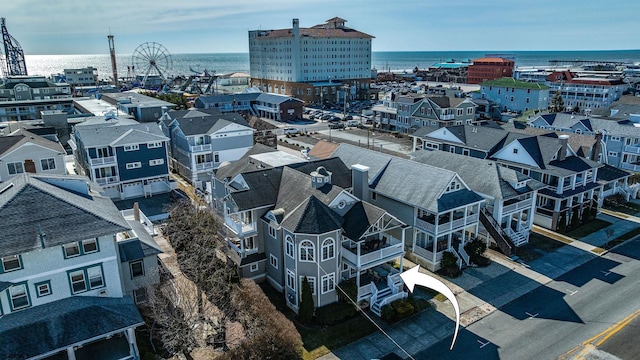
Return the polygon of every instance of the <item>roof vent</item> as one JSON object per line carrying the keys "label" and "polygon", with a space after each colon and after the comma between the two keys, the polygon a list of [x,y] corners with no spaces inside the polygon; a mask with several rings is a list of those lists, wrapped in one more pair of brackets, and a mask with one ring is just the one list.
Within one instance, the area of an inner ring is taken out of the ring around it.
{"label": "roof vent", "polygon": [[0,189],[0,195],[2,194],[13,187],[14,185],[15,184],[11,183],[4,187],[5,188]]}

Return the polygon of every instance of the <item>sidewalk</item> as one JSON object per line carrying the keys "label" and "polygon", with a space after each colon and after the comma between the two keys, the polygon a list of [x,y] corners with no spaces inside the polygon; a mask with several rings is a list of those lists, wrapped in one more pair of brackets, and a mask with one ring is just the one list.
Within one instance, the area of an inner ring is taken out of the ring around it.
{"label": "sidewalk", "polygon": [[[456,296],[461,311],[461,326],[466,327],[492,313],[503,306],[541,286],[549,285],[554,279],[598,256],[591,251],[595,246],[546,230],[546,235],[571,246],[564,246],[547,253],[528,264],[514,261],[503,254],[490,249],[485,253],[492,261],[490,265],[484,268],[467,267],[461,276],[452,279],[444,278],[421,267],[421,272],[439,279],[449,287]],[[412,353],[430,346],[440,340],[450,337],[454,329],[455,313],[450,301],[439,301],[435,298],[430,300],[434,308],[393,325],[387,325],[382,321],[384,331],[404,349]],[[370,359],[379,358],[390,352],[406,357],[394,343],[379,331],[362,339],[338,349],[320,358],[324,360],[347,359]],[[416,265],[404,258],[404,268],[409,269]]]}

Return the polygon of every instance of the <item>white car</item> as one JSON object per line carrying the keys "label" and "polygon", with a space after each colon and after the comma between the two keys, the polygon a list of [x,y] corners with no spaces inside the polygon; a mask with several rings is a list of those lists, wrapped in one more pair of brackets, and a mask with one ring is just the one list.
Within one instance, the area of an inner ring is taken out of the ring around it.
{"label": "white car", "polygon": [[300,131],[297,128],[293,127],[285,127],[284,129],[283,127],[283,132],[285,135],[292,134],[296,134]]}

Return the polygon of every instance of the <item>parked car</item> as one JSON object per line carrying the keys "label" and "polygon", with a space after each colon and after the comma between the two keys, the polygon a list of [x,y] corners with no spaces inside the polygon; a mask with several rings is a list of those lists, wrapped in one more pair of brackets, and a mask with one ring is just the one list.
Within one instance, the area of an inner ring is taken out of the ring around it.
{"label": "parked car", "polygon": [[328,119],[328,122],[333,123],[340,122],[341,120],[341,119],[335,116],[333,116]]}
{"label": "parked car", "polygon": [[328,125],[330,129],[344,129],[345,125],[343,123],[339,122],[333,122],[335,123],[331,123]]}
{"label": "parked car", "polygon": [[292,134],[296,134],[300,131],[297,128],[293,127],[287,127],[283,128],[284,135]]}
{"label": "parked car", "polygon": [[358,120],[350,120],[346,122],[345,126],[350,127],[356,127],[362,123]]}
{"label": "parked car", "polygon": [[322,116],[321,119],[324,120],[329,120],[332,116],[333,115],[326,114]]}
{"label": "parked car", "polygon": [[353,120],[353,116],[352,115],[349,115],[345,116],[343,120],[347,121],[349,120]]}

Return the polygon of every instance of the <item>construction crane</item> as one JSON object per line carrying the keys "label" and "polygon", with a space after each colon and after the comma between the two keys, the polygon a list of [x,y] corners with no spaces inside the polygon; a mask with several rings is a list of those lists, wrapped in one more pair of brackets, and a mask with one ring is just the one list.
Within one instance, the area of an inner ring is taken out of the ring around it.
{"label": "construction crane", "polygon": [[114,43],[114,36],[111,34],[108,35],[108,40],[110,52],[111,62],[113,74],[114,84],[117,88],[119,85],[118,76],[117,72],[116,57]]}
{"label": "construction crane", "polygon": [[26,64],[23,50],[17,40],[10,35],[5,24],[5,19],[4,16],[1,20],[1,27],[4,49],[4,59],[5,65],[2,69],[5,77],[10,76],[26,76],[27,74]]}

